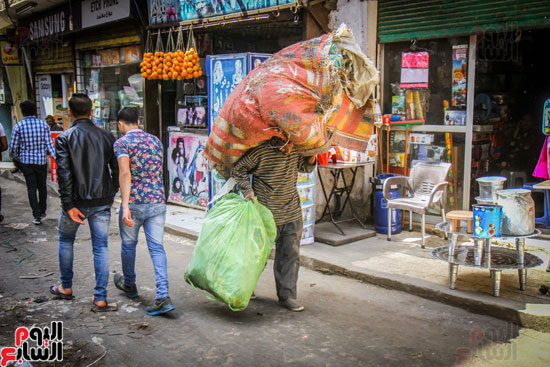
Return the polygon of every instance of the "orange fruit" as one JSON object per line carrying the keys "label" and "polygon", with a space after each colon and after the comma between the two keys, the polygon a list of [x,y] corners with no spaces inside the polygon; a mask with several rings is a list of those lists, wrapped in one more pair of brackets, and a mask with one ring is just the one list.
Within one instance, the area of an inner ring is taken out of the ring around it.
{"label": "orange fruit", "polygon": [[198,76],[202,76],[203,72],[202,74],[202,70],[199,69],[197,73],[198,73]]}
{"label": "orange fruit", "polygon": [[199,66],[196,64],[193,66],[193,71],[197,71]]}
{"label": "orange fruit", "polygon": [[146,72],[147,74],[151,74],[152,73],[152,69],[147,69]]}
{"label": "orange fruit", "polygon": [[199,75],[197,71],[196,70],[193,74],[194,77],[198,77]]}
{"label": "orange fruit", "polygon": [[188,74],[192,74],[193,73],[193,69],[188,67],[187,69],[186,69]]}
{"label": "orange fruit", "polygon": [[146,73],[142,73],[142,77],[145,78],[149,75]]}
{"label": "orange fruit", "polygon": [[187,75],[187,71],[184,69],[183,69],[180,74],[182,77],[186,77]]}

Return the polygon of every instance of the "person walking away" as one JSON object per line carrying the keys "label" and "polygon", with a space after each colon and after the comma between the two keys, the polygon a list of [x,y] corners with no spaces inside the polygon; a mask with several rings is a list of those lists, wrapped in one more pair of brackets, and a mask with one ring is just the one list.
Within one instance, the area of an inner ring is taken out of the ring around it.
{"label": "person walking away", "polygon": [[[8,145],[6,136],[4,128],[2,124],[0,122],[0,157],[0,161],[4,159],[3,158],[2,156],[4,151],[8,150]],[[0,186],[0,223],[2,223],[4,219],[4,217],[1,213],[1,201],[2,191]]]}
{"label": "person walking away", "polygon": [[86,224],[83,220],[88,221],[91,234],[96,286],[94,290],[92,310],[98,312],[116,310],[116,305],[109,305],[106,298],[109,277],[108,256],[108,237],[111,209],[118,186],[118,168],[113,149],[115,138],[111,133],[97,127],[90,119],[92,112],[92,102],[86,94],[73,94],[69,102],[69,114],[74,122],[71,127],[56,138],[57,168],[60,197],[62,206],[59,218],[59,261],[61,285],[52,285],[49,292],[63,299],[72,299],[73,261],[74,241],[79,227]]}
{"label": "person walking away", "polygon": [[114,143],[114,150],[117,158],[120,172],[119,179],[122,202],[119,214],[119,222],[121,238],[121,255],[123,274],[116,273],[113,280],[116,287],[124,292],[130,299],[138,296],[135,267],[136,249],[140,227],[144,229],[148,248],[153,264],[156,280],[156,294],[154,304],[146,309],[146,313],[150,315],[156,315],[170,311],[175,308],[168,294],[167,260],[163,242],[166,209],[162,170],[163,166],[163,146],[159,139],[153,135],[145,132],[139,128],[138,114],[135,108],[126,107],[119,112],[117,117],[120,131],[125,134]]}
{"label": "person walking away", "polygon": [[[248,151],[237,163],[233,170],[232,175],[245,196],[245,200],[257,200],[271,210],[277,227],[277,235],[275,241],[276,251],[274,265],[274,273],[279,305],[296,312],[305,310],[303,306],[295,302],[297,295],[297,283],[299,267],[300,243],[303,227],[301,206],[296,186],[297,182],[298,172],[312,172],[315,167],[315,156],[306,158],[296,152],[291,151],[293,147],[291,143],[284,144],[280,138],[273,138]],[[252,187],[249,181],[249,174],[252,174]]]}
{"label": "person walking away", "polygon": [[46,122],[36,117],[36,106],[31,100],[25,100],[20,103],[20,108],[24,118],[13,127],[10,145],[10,154],[15,160],[19,161],[19,167],[25,178],[27,189],[29,202],[32,209],[33,219],[32,223],[40,226],[42,219],[46,216],[47,202],[47,152],[55,159],[55,152],[53,144],[53,140],[50,134],[50,129]]}
{"label": "person walking away", "polygon": [[48,115],[45,119],[46,122],[50,128],[50,131],[54,132],[57,131],[63,131],[63,127],[59,125],[55,122],[54,117],[50,115]]}

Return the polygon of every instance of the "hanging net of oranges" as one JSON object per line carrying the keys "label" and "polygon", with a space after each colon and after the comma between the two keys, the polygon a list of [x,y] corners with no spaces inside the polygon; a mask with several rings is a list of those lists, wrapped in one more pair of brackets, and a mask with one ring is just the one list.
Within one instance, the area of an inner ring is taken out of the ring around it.
{"label": "hanging net of oranges", "polygon": [[189,34],[187,48],[185,48],[183,32],[181,26],[178,31],[176,44],[174,38],[171,28],[168,34],[166,48],[164,48],[160,32],[158,32],[156,44],[154,50],[149,49],[152,42],[149,34],[148,37],[143,61],[141,64],[141,72],[143,77],[149,80],[179,80],[196,78],[203,74],[198,53],[196,51],[196,45],[192,29],[189,30]]}
{"label": "hanging net of oranges", "polygon": [[147,37],[145,51],[143,55],[143,60],[140,65],[140,71],[143,78],[148,79],[154,79],[152,74],[153,74],[154,50],[152,45],[152,41],[150,32],[148,32]]}

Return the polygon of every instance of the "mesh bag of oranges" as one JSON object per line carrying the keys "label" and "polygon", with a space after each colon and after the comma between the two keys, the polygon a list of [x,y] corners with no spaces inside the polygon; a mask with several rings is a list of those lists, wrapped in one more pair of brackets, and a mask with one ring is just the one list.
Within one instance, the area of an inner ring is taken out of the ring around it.
{"label": "mesh bag of oranges", "polygon": [[143,60],[141,64],[141,73],[143,78],[150,80],[157,80],[162,79],[163,75],[164,49],[159,29],[155,48],[152,47],[152,41],[149,33],[146,44],[146,48]]}
{"label": "mesh bag of oranges", "polygon": [[189,39],[187,49],[185,49],[183,34],[181,26],[177,35],[177,40],[175,44],[171,28],[167,39],[166,48],[164,48],[159,29],[156,45],[154,50],[149,49],[152,42],[149,35],[147,40],[146,51],[144,55],[144,59],[141,65],[141,72],[143,77],[149,80],[179,80],[195,78],[201,76],[203,72],[199,62],[199,57],[196,48],[192,30],[189,31]]}

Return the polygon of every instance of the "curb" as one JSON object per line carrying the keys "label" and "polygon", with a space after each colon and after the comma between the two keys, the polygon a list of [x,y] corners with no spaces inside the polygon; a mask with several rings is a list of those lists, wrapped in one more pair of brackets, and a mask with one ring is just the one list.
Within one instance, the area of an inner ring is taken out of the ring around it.
{"label": "curb", "polygon": [[[458,290],[452,290],[447,287],[438,285],[415,279],[415,283],[408,281],[402,276],[396,276],[375,272],[366,273],[350,270],[343,267],[312,258],[301,254],[301,265],[313,270],[328,274],[338,275],[368,283],[388,289],[405,292],[420,297],[463,309],[473,313],[485,315],[511,322],[521,327],[529,328],[548,333],[550,332],[550,316],[530,314],[521,310],[522,303],[502,299],[501,305],[481,300],[484,295],[474,295]],[[478,299],[472,298],[478,296]]]}
{"label": "curb", "polygon": [[[489,316],[513,323],[519,326],[550,333],[550,316],[532,314],[522,311],[521,307],[526,305],[515,301],[502,299],[500,304],[487,302],[482,299],[486,295],[477,295],[458,290],[452,290],[447,287],[433,284],[422,280],[414,280],[414,283],[402,276],[397,276],[376,272],[363,273],[355,271],[301,254],[300,259],[300,265],[312,270],[329,275],[337,275],[367,283],[391,290],[400,291],[430,300],[464,309],[470,312]],[[166,225],[165,232],[194,240],[198,239],[198,233],[184,231],[174,226]],[[274,250],[269,257],[274,260]]]}

